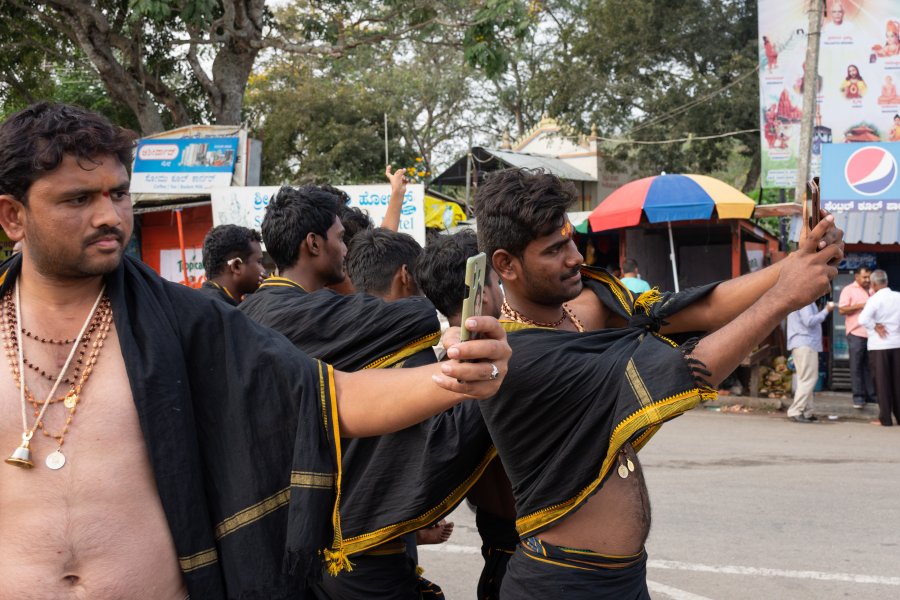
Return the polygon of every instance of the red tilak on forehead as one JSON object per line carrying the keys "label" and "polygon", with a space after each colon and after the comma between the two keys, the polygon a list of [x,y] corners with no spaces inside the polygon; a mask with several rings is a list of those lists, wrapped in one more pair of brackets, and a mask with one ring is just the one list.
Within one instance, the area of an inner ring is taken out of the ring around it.
{"label": "red tilak on forehead", "polygon": [[560,232],[563,237],[569,237],[572,233],[573,228],[571,224],[571,222],[567,221],[565,225],[563,227]]}
{"label": "red tilak on forehead", "polygon": [[103,191],[102,194],[104,197],[108,198],[110,197],[110,193],[107,191]]}

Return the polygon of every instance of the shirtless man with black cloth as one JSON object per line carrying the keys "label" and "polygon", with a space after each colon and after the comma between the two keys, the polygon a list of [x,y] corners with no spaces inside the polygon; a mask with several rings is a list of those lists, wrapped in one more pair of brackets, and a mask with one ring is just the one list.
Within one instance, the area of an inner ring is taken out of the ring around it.
{"label": "shirtless man with black cloth", "polygon": [[186,287],[167,282],[138,261],[123,256],[133,225],[128,169],[133,151],[133,137],[97,114],[70,106],[38,103],[0,123],[0,223],[10,239],[22,242],[22,252],[0,266],[0,293],[7,365],[0,371],[0,439],[11,454],[0,470],[0,575],[4,596],[55,599],[155,598],[159,600],[308,597],[308,585],[320,575],[323,562],[340,568],[345,562],[337,513],[340,485],[340,438],[375,435],[400,429],[472,397],[491,398],[505,372],[509,350],[499,325],[485,317],[476,324],[490,339],[452,346],[454,359],[478,358],[475,363],[452,361],[436,367],[346,374],[303,354],[281,336],[250,321],[242,313]]}
{"label": "shirtless man with black cloth", "polygon": [[[827,292],[843,252],[842,235],[829,215],[801,240],[799,250],[767,269],[715,285],[664,295],[651,290],[636,298],[619,281],[604,270],[583,267],[565,210],[577,198],[573,187],[548,174],[511,170],[490,175],[475,197],[479,242],[502,280],[506,296],[501,321],[507,327],[514,352],[509,375],[497,397],[481,409],[514,490],[520,545],[510,563],[500,592],[503,598],[545,597],[647,599],[645,542],[650,526],[650,504],[636,453],[665,422],[715,395],[715,386],[726,377],[752,348],[790,312]],[[661,334],[710,332],[679,346]]]}

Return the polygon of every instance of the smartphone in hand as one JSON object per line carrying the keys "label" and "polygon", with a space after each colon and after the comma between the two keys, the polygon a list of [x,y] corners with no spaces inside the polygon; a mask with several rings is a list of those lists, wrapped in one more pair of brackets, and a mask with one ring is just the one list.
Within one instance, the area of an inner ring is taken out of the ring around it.
{"label": "smartphone in hand", "polygon": [[476,338],[476,334],[469,332],[465,326],[465,322],[470,317],[482,315],[482,303],[485,280],[486,256],[483,252],[467,259],[465,278],[466,292],[461,311],[461,320],[460,341],[464,342]]}
{"label": "smartphone in hand", "polygon": [[820,196],[819,177],[815,177],[806,184],[806,196],[804,200],[804,206],[803,210],[808,228],[810,231],[820,222]]}

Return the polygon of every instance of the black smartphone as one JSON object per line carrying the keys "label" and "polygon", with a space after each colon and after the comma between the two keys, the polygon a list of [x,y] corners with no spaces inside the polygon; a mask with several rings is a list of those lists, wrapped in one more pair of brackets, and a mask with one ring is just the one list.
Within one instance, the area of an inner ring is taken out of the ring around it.
{"label": "black smartphone", "polygon": [[461,322],[460,341],[464,342],[475,338],[476,334],[469,332],[465,326],[465,322],[469,317],[482,315],[482,303],[485,280],[486,254],[482,252],[467,259],[465,278],[466,292],[461,311]]}

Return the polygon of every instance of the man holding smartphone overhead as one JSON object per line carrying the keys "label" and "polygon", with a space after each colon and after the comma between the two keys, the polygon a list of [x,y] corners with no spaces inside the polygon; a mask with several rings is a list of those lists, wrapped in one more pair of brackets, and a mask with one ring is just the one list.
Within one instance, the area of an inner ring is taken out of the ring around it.
{"label": "man holding smartphone overhead", "polygon": [[[506,296],[503,319],[514,352],[507,380],[492,403],[482,403],[482,412],[514,489],[520,544],[510,562],[501,591],[502,598],[551,597],[606,599],[647,598],[645,541],[650,527],[649,498],[636,453],[663,424],[716,394],[715,388],[786,315],[827,292],[843,254],[842,236],[830,217],[802,236],[800,249],[776,265],[736,279],[674,294],[644,293],[636,297],[606,270],[583,267],[565,211],[577,198],[574,187],[547,173],[510,170],[489,175],[475,196],[479,243],[502,280]],[[679,346],[661,334],[708,332]]]}

